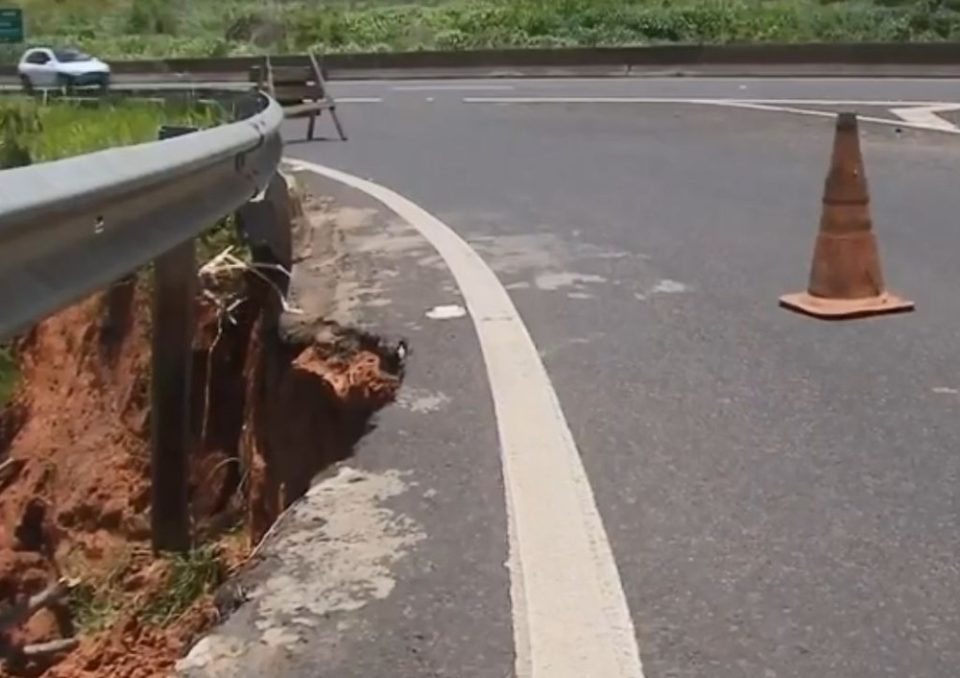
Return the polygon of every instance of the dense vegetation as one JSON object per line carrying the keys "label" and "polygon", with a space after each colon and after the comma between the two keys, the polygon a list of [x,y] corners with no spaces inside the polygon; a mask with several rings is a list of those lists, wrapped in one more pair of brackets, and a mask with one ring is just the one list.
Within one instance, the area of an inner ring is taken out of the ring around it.
{"label": "dense vegetation", "polygon": [[0,169],[63,158],[113,147],[155,140],[160,126],[166,124],[206,127],[218,124],[221,115],[218,110],[208,106],[162,105],[151,103],[115,101],[93,106],[75,102],[53,102],[45,105],[36,99],[21,97],[0,98]]}
{"label": "dense vegetation", "polygon": [[[841,41],[931,41],[960,39],[960,0],[430,0],[418,2],[391,0],[274,0],[267,2],[252,0],[10,0],[25,7],[29,42],[71,44],[110,58],[179,55],[208,56],[264,52],[319,51],[391,51],[429,49],[466,49],[515,46],[625,45],[663,43],[798,42]],[[9,60],[19,49],[5,48],[0,54]]]}

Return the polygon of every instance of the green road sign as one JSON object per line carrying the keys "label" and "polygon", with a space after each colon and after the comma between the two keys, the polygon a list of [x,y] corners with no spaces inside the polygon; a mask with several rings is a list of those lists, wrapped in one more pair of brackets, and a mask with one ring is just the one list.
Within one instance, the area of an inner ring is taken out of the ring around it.
{"label": "green road sign", "polygon": [[0,8],[0,43],[10,44],[11,43],[22,43],[24,38],[23,17],[22,8]]}

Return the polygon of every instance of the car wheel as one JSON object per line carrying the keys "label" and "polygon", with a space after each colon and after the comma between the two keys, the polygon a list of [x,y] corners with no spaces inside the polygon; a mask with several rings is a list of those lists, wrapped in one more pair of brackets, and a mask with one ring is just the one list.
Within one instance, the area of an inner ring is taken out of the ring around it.
{"label": "car wheel", "polygon": [[25,93],[30,94],[34,92],[33,84],[30,78],[26,75],[20,75],[20,81],[23,89]]}
{"label": "car wheel", "polygon": [[104,75],[99,82],[99,89],[101,93],[107,93],[109,89],[110,83],[110,76]]}

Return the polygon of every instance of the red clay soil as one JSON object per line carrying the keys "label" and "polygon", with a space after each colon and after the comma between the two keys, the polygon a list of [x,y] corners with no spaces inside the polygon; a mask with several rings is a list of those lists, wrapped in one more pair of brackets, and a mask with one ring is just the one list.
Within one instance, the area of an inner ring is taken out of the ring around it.
{"label": "red clay soil", "polygon": [[[128,281],[82,302],[38,324],[16,347],[22,375],[17,393],[0,423],[0,608],[35,593],[61,577],[70,577],[95,587],[109,581],[123,611],[102,631],[90,634],[79,628],[65,605],[38,612],[29,622],[0,638],[0,651],[8,659],[0,675],[70,677],[102,676],[140,678],[167,675],[178,657],[217,616],[210,598],[205,596],[163,629],[138,620],[138,613],[167,586],[170,561],[154,558],[149,549],[149,302],[143,285]],[[345,457],[375,410],[394,399],[400,377],[388,370],[375,346],[344,352],[317,346],[287,346],[274,339],[275,319],[263,285],[251,285],[250,299],[239,307],[235,323],[218,323],[216,309],[204,300],[199,305],[193,379],[195,435],[191,458],[190,491],[195,535],[209,543],[230,544],[222,557],[224,572],[234,570],[283,509],[306,490],[311,477],[329,463]],[[10,660],[24,644],[77,636],[81,646],[64,656],[41,664]],[[222,538],[223,529],[245,523],[247,539]]]}
{"label": "red clay soil", "polygon": [[395,398],[401,379],[395,366],[387,366],[380,352],[372,346],[355,346],[346,351],[336,346],[309,345],[282,349],[267,347],[260,352],[267,357],[258,363],[247,380],[252,425],[245,428],[242,444],[243,464],[252,480],[248,497],[246,523],[254,542],[259,541],[284,509],[307,490],[313,477],[321,470],[349,456],[355,443],[364,433],[372,415]]}

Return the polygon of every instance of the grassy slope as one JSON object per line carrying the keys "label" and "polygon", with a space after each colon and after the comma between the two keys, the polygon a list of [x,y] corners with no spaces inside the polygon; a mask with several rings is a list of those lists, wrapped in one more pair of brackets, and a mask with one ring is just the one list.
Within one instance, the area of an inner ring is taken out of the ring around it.
{"label": "grassy slope", "polygon": [[415,3],[390,0],[149,0],[13,0],[26,8],[29,40],[40,43],[73,43],[108,57],[195,55],[199,56],[314,49],[318,51],[401,50],[432,48],[457,49],[510,46],[612,45],[681,42],[685,43],[940,40],[960,39],[960,0],[428,0]]}
{"label": "grassy slope", "polygon": [[12,115],[19,119],[20,134],[10,132],[16,127],[9,123],[4,124],[4,133],[0,139],[0,167],[7,165],[4,159],[8,145],[15,144],[25,148],[33,162],[44,162],[118,146],[140,143],[155,140],[160,126],[166,124],[206,127],[218,124],[217,114],[208,107],[195,109],[179,106],[165,106],[143,103],[125,103],[121,102],[94,107],[64,103],[42,106],[32,99],[16,97],[0,100],[0,123]]}

